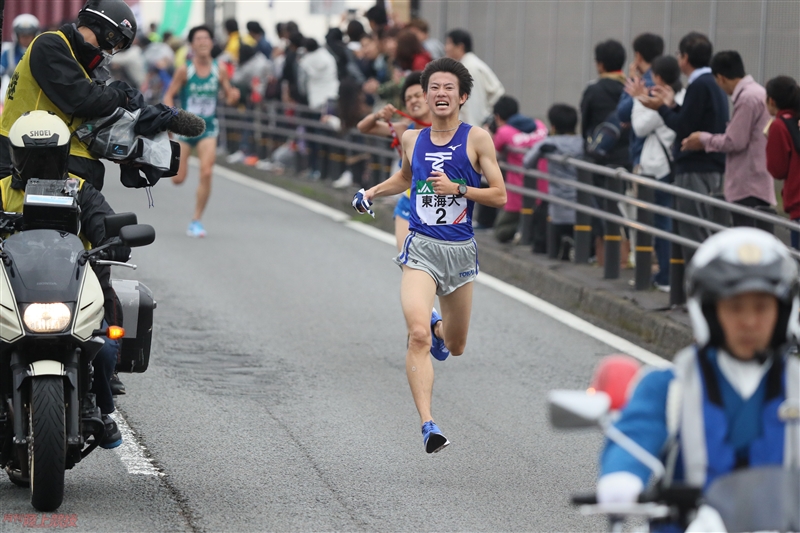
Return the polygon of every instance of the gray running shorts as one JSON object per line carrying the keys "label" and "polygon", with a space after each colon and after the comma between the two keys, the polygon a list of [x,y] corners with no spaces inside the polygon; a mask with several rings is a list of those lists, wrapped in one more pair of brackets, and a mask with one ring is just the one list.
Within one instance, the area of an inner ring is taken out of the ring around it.
{"label": "gray running shorts", "polygon": [[401,254],[393,261],[401,267],[405,266],[426,272],[435,280],[437,287],[437,296],[448,295],[467,283],[474,281],[479,271],[477,252],[477,245],[474,239],[463,241],[446,241],[433,238],[412,231],[406,238]]}

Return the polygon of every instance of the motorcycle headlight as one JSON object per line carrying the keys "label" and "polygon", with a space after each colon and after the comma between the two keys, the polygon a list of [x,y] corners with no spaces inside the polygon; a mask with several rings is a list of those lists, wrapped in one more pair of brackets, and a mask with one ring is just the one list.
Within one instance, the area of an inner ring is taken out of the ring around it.
{"label": "motorcycle headlight", "polygon": [[23,316],[23,320],[26,327],[31,331],[37,333],[55,333],[63,331],[70,323],[71,316],[71,312],[68,306],[63,303],[35,303],[29,305],[25,310]]}

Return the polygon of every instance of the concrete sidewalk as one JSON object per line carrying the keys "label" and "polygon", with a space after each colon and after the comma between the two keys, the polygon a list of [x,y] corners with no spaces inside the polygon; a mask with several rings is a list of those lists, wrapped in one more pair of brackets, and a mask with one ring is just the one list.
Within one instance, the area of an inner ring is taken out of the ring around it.
{"label": "concrete sidewalk", "polygon": [[[616,334],[669,359],[680,349],[691,343],[691,330],[688,316],[684,309],[669,309],[669,295],[655,290],[633,291],[633,269],[623,270],[618,280],[603,280],[603,268],[591,265],[576,265],[566,261],[552,260],[541,254],[533,254],[530,247],[498,243],[490,230],[477,230],[476,234],[481,270],[556,305]],[[217,163],[249,176],[294,192],[354,215],[354,220],[372,225],[390,233],[394,231],[392,216],[395,202],[383,198],[376,203],[376,218],[356,215],[350,204],[356,188],[334,189],[328,181],[311,181],[292,174],[276,175],[240,164]]]}

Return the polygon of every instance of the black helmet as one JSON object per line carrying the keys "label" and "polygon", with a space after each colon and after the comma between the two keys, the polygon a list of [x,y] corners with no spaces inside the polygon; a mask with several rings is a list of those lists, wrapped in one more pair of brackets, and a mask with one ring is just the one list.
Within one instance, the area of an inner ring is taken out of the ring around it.
{"label": "black helmet", "polygon": [[122,0],[88,0],[78,15],[78,26],[84,26],[92,30],[97,38],[100,50],[114,51],[127,49],[133,43],[137,30],[137,25],[132,9]]}
{"label": "black helmet", "polygon": [[717,317],[716,304],[719,300],[747,292],[765,292],[775,296],[779,304],[778,319],[770,346],[774,350],[797,338],[800,328],[798,324],[798,267],[785,245],[771,234],[755,228],[739,227],[724,230],[710,237],[698,248],[687,269],[687,306],[698,345],[720,347],[724,345],[724,336]]}
{"label": "black helmet", "polygon": [[14,122],[9,131],[9,139],[11,147],[11,158],[14,175],[25,184],[29,178],[46,179],[63,179],[67,176],[71,134],[65,122],[51,111],[35,110],[23,114]]}

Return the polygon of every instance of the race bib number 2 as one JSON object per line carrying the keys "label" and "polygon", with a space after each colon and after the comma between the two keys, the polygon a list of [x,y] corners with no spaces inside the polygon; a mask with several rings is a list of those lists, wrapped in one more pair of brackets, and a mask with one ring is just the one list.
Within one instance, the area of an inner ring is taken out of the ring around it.
{"label": "race bib number 2", "polygon": [[[462,224],[467,222],[467,199],[458,197],[454,195],[438,195],[434,192],[432,183],[420,180],[416,184],[416,211],[421,221],[427,225],[445,225]],[[465,183],[465,180],[452,180],[456,183]]]}

